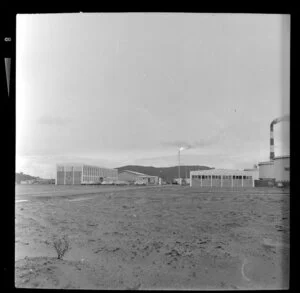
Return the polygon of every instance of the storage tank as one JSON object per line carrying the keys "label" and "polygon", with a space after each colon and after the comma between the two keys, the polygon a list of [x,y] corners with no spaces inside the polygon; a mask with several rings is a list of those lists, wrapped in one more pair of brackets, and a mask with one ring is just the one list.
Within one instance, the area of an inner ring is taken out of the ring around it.
{"label": "storage tank", "polygon": [[276,182],[289,182],[290,180],[290,156],[280,156],[274,158],[274,175]]}

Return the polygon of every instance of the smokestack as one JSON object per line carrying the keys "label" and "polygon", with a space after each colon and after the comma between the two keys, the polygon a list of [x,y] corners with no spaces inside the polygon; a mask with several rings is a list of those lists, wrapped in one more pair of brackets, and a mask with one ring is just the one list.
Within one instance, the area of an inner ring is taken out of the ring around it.
{"label": "smokestack", "polygon": [[284,116],[277,118],[272,121],[270,125],[270,160],[274,160],[275,156],[274,149],[274,125],[280,122],[285,121],[289,121],[290,117],[289,115],[284,115]]}

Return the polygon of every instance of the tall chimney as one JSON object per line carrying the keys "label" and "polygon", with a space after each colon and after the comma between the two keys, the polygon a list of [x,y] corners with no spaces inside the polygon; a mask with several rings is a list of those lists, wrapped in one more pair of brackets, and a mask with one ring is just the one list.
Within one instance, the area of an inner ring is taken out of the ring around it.
{"label": "tall chimney", "polygon": [[289,115],[284,115],[284,116],[277,118],[272,121],[270,125],[270,160],[274,160],[275,156],[274,149],[274,125],[282,121],[289,121],[290,117]]}
{"label": "tall chimney", "polygon": [[275,155],[274,150],[274,126],[273,121],[270,125],[270,160],[274,160]]}

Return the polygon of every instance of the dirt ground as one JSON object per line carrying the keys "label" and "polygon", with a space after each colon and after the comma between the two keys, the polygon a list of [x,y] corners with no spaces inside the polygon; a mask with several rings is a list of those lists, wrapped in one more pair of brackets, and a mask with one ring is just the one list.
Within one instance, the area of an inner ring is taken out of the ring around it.
{"label": "dirt ground", "polygon": [[[32,186],[16,186],[15,223],[15,287],[21,288],[120,289],[284,289],[289,287],[289,191],[275,188],[253,188],[241,190],[205,189],[175,186],[145,187],[79,187],[30,185]],[[54,237],[63,237],[65,234],[72,248],[59,260],[52,244]]]}

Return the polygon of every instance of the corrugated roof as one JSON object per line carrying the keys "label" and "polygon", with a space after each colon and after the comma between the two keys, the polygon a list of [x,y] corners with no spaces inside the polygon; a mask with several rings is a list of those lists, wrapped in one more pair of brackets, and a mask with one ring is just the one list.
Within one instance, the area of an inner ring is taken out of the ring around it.
{"label": "corrugated roof", "polygon": [[195,175],[245,175],[249,174],[249,171],[236,170],[224,169],[213,169],[209,170],[205,170],[191,171],[190,174]]}
{"label": "corrugated roof", "polygon": [[116,169],[110,168],[98,166],[82,163],[59,163],[57,164],[56,165],[56,166],[61,167],[66,166],[64,167],[81,166],[90,167],[103,169],[110,170],[118,170]]}
{"label": "corrugated roof", "polygon": [[138,172],[129,170],[122,170],[124,171],[120,171],[119,174],[123,172],[128,172],[139,176],[152,177],[158,177],[156,176],[149,175],[142,173]]}

